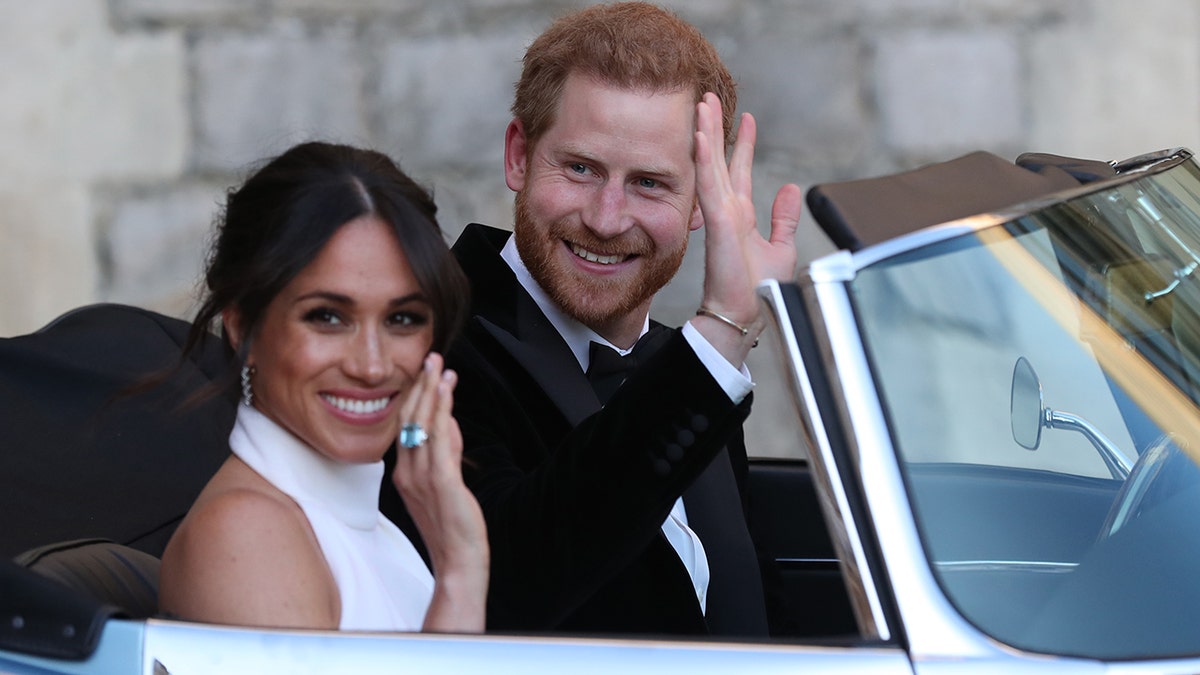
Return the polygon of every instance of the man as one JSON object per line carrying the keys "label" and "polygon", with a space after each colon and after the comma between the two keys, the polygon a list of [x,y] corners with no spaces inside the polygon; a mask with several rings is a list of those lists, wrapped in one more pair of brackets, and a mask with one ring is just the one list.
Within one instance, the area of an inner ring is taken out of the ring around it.
{"label": "man", "polygon": [[[746,465],[740,426],[749,412],[751,383],[742,363],[764,326],[754,288],[762,278],[791,276],[796,259],[793,239],[800,212],[800,189],[793,185],[781,189],[774,206],[769,242],[755,228],[750,176],[756,128],[745,116],[728,165],[724,153],[736,103],[733,81],[711,45],[690,25],[652,4],[624,3],[591,7],[558,20],[527,49],[505,142],[505,181],[516,194],[514,234],[476,224],[468,227],[453,248],[473,284],[473,318],[447,360],[460,376],[454,409],[464,436],[466,478],[485,512],[493,554],[488,629],[586,632],[766,635],[767,629],[756,559],[747,531],[734,468]],[[690,231],[705,226],[706,269],[701,310],[682,330],[667,330],[647,318],[653,296],[679,269]],[[593,342],[627,353],[637,344],[636,365],[615,393],[588,382],[606,356]]]}

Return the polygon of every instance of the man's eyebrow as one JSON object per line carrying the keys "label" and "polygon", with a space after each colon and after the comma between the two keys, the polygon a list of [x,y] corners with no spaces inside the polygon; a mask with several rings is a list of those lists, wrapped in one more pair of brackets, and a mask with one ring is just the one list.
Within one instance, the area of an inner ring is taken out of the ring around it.
{"label": "man's eyebrow", "polygon": [[[680,172],[666,166],[651,164],[635,168],[634,174],[670,179],[677,179],[683,176]],[[569,159],[577,159],[589,163],[599,163],[599,158],[594,154],[570,145],[565,145],[559,150],[559,154]]]}

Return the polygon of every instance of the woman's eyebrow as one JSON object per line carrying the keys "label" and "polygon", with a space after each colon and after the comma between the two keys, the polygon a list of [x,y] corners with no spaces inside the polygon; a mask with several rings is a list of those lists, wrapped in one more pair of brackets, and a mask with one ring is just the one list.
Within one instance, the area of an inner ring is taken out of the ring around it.
{"label": "woman's eyebrow", "polygon": [[[297,296],[295,302],[302,302],[315,299],[322,300],[337,304],[352,306],[356,304],[355,300],[350,296],[330,291],[317,290]],[[388,304],[392,306],[401,305],[413,302],[429,302],[422,291],[416,291],[412,293],[390,299]]]}

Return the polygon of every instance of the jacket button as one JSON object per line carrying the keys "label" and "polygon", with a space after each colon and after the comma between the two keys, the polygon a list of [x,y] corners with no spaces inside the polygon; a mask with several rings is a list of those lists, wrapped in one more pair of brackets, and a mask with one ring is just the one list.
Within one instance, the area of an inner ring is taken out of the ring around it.
{"label": "jacket button", "polygon": [[698,414],[693,416],[691,422],[691,429],[697,433],[703,433],[709,428],[709,421],[705,415]]}
{"label": "jacket button", "polygon": [[671,465],[666,459],[658,458],[653,461],[653,468],[656,474],[663,476],[667,476],[671,471]]}
{"label": "jacket button", "polygon": [[687,429],[683,429],[678,431],[676,439],[679,445],[685,448],[690,447],[695,441],[695,436],[693,432]]}
{"label": "jacket button", "polygon": [[680,445],[673,443],[669,443],[665,448],[664,454],[667,460],[673,462],[677,462],[681,460],[684,453],[683,449]]}

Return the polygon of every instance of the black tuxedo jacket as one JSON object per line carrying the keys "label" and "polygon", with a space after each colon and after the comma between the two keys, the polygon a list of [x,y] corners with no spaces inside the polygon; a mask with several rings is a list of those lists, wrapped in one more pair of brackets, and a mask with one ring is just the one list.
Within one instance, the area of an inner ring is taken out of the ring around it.
{"label": "black tuxedo jacket", "polygon": [[[467,482],[479,500],[488,525],[492,562],[487,624],[490,630],[552,630],[593,633],[701,633],[765,635],[767,630],[759,572],[730,458],[744,468],[741,425],[749,412],[750,400],[735,406],[708,373],[678,330],[626,381],[603,408],[567,345],[526,293],[499,254],[509,232],[471,224],[453,248],[472,282],[473,314],[464,335],[449,352],[447,362],[459,375],[454,412],[463,432]],[[703,542],[711,570],[706,617],[702,614],[687,571],[661,531],[661,524],[682,493],[690,524]],[[396,512],[398,499],[384,499],[385,514]]]}

